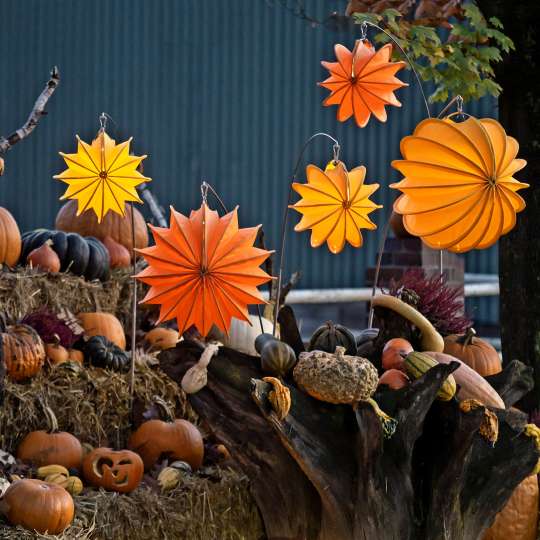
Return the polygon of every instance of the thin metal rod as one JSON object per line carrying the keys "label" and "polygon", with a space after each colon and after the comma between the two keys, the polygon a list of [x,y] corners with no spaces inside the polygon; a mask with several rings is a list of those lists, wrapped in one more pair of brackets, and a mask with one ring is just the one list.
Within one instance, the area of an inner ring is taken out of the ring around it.
{"label": "thin metal rod", "polygon": [[[368,328],[372,328],[373,323],[374,311],[372,301],[378,287],[382,258],[386,241],[388,236],[390,224],[391,214],[390,215],[383,230],[379,245],[379,249],[372,291],[368,321]],[[422,96],[428,118],[431,118],[431,113],[426,95],[424,91],[423,85],[410,57],[403,48],[396,37],[378,25],[369,21],[364,21],[369,25],[377,29],[382,32],[391,39],[391,40],[399,49],[407,61],[414,74],[416,82]]]}
{"label": "thin metal rod", "polygon": [[389,32],[385,30],[381,27],[374,23],[369,21],[364,21],[369,25],[377,29],[382,32],[390,38],[396,45],[407,60],[408,63],[415,76],[417,84],[422,96],[428,117],[431,118],[431,114],[428,102],[419,75],[414,66],[411,59],[402,47],[396,37]]}
{"label": "thin metal rod", "polygon": [[461,98],[462,99],[460,95],[457,95],[449,101],[447,105],[440,111],[437,117],[438,118],[440,119],[450,108],[453,104]]}
{"label": "thin metal rod", "polygon": [[130,203],[131,215],[131,226],[132,248],[133,289],[132,300],[132,314],[131,337],[131,359],[130,382],[130,412],[132,409],[134,393],[135,371],[136,347],[136,330],[137,326],[136,322],[137,314],[137,281],[135,277],[136,273],[135,229],[135,223],[133,202]]}
{"label": "thin metal rod", "polygon": [[376,266],[373,284],[371,297],[370,302],[370,308],[368,320],[368,328],[371,329],[373,325],[374,310],[372,302],[374,296],[378,287],[378,283],[384,250],[385,244],[388,236],[390,224],[391,217],[392,213],[386,222],[381,237],[379,244],[377,261]]}
{"label": "thin metal rod", "polygon": [[312,141],[319,136],[323,136],[333,141],[334,145],[334,162],[339,156],[340,145],[338,141],[330,135],[324,132],[317,132],[309,137],[305,142],[299,154],[292,174],[292,178],[289,185],[286,203],[283,216],[281,230],[280,253],[279,267],[273,321],[273,336],[276,337],[277,319],[279,311],[281,295],[282,279],[283,275],[285,254],[286,242],[286,230],[289,212],[289,206],[292,201],[292,185],[295,181],[305,152]]}
{"label": "thin metal rod", "polygon": [[439,266],[441,278],[443,275],[443,269],[444,271],[443,263],[443,250],[440,250],[439,254],[440,252]]}

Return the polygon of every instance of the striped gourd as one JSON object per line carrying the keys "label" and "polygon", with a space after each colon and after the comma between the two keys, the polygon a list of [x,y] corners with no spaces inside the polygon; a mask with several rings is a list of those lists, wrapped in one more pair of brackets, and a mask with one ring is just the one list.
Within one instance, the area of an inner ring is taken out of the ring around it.
{"label": "striped gourd", "polygon": [[[404,363],[408,375],[415,379],[419,378],[423,375],[430,369],[435,366],[439,365],[439,363],[427,354],[418,352],[412,352],[407,355]],[[437,395],[437,398],[443,401],[449,401],[456,394],[456,383],[453,376],[449,375],[443,383]]]}

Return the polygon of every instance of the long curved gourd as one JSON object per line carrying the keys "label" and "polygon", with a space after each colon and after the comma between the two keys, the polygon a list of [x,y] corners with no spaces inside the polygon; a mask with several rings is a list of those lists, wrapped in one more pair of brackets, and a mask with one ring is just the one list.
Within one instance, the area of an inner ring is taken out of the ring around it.
{"label": "long curved gourd", "polygon": [[398,298],[390,295],[382,294],[372,297],[372,306],[385,308],[393,311],[400,315],[416,327],[421,332],[421,346],[423,351],[429,351],[442,352],[444,349],[444,341],[442,337],[428,319],[411,306]]}
{"label": "long curved gourd", "polygon": [[458,400],[461,401],[468,399],[476,399],[486,406],[505,409],[505,405],[501,397],[496,391],[484,378],[462,361],[450,355],[437,352],[428,352],[426,353],[439,363],[448,364],[454,361],[459,363],[460,367],[452,373],[456,382],[460,387],[457,393]]}

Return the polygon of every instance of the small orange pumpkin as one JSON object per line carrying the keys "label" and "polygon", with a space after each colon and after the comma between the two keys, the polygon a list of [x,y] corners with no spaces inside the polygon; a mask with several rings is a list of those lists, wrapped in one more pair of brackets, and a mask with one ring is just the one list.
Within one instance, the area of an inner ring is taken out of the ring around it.
{"label": "small orange pumpkin", "polygon": [[68,469],[73,468],[77,470],[81,468],[83,451],[80,441],[73,435],[69,433],[58,431],[58,423],[56,417],[50,407],[42,404],[49,426],[49,431],[42,430],[34,431],[26,435],[17,448],[17,458],[25,462],[31,463],[38,467],[49,465],[61,465]]}
{"label": "small orange pumpkin", "polygon": [[405,356],[414,350],[410,342],[401,338],[393,338],[388,341],[383,348],[382,357],[382,366],[384,370],[393,369],[398,369],[404,371],[404,356]]}
{"label": "small orange pumpkin", "polygon": [[82,365],[84,362],[84,354],[82,351],[75,349],[68,349],[68,360],[74,362],[78,363]]}
{"label": "small orange pumpkin", "polygon": [[119,243],[109,236],[106,236],[103,241],[103,243],[107,249],[109,253],[110,259],[110,268],[122,268],[129,267],[131,263],[131,258],[130,253],[126,247]]}
{"label": "small orange pumpkin", "polygon": [[15,220],[9,211],[2,207],[0,207],[0,265],[3,264],[12,267],[16,265],[19,259],[21,251],[21,237],[19,228]]}
{"label": "small orange pumpkin", "polygon": [[152,350],[162,350],[174,348],[179,340],[180,337],[178,331],[169,328],[157,327],[149,331],[145,334],[144,341]]}
{"label": "small orange pumpkin", "polygon": [[35,530],[39,533],[60,534],[73,522],[75,508],[72,497],[64,488],[58,485],[35,479],[21,479],[12,483],[6,491],[0,501],[0,509],[12,525],[20,525],[29,530]]}
{"label": "small orange pumpkin", "polygon": [[464,335],[451,335],[444,338],[444,352],[459,359],[484,377],[502,372],[502,364],[498,353],[492,345],[476,336],[476,331],[470,327]]}
{"label": "small orange pumpkin", "polygon": [[113,314],[101,312],[91,312],[87,313],[80,313],[76,316],[81,322],[87,337],[99,336],[103,336],[125,351],[126,345],[126,339],[123,327],[119,320]]}
{"label": "small orange pumpkin", "polygon": [[69,360],[69,355],[68,350],[56,342],[55,344],[46,344],[45,347],[46,355],[51,365],[56,365],[64,363]]}
{"label": "small orange pumpkin", "polygon": [[114,491],[122,493],[127,493],[132,491],[137,488],[141,481],[144,473],[144,464],[140,457],[137,453],[127,450],[115,451],[109,448],[97,448],[85,455],[83,462],[83,471],[86,481],[90,484],[96,487],[102,487],[109,491]]}
{"label": "small orange pumpkin", "polygon": [[166,417],[166,421],[154,419],[144,422],[131,436],[128,442],[128,447],[139,454],[144,462],[145,470],[149,469],[163,457],[173,460],[186,461],[194,471],[202,466],[204,454],[204,445],[202,437],[197,427],[188,421],[181,419],[173,419],[173,415],[162,399],[155,399],[155,403],[160,407]]}
{"label": "small orange pumpkin", "polygon": [[51,248],[52,242],[50,239],[40,246],[32,250],[28,255],[26,260],[28,264],[35,268],[45,271],[52,272],[59,272],[61,267],[61,262],[59,257],[55,251]]}
{"label": "small orange pumpkin", "polygon": [[402,388],[406,386],[410,383],[410,379],[405,373],[400,370],[396,369],[390,369],[385,371],[379,379],[378,386],[385,385],[392,389],[396,390]]}
{"label": "small orange pumpkin", "polygon": [[23,324],[17,324],[6,327],[4,321],[0,320],[0,358],[4,360],[9,377],[14,381],[20,381],[33,376],[40,370],[46,358],[44,345],[38,333],[30,326]]}

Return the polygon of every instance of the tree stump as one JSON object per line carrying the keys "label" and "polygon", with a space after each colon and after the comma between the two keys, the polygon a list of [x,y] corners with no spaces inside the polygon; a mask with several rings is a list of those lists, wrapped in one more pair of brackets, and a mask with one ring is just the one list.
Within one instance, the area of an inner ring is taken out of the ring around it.
{"label": "tree stump", "polygon": [[[444,402],[436,401],[436,394],[444,379],[457,368],[457,364],[437,366],[407,387],[397,391],[380,391],[374,396],[381,408],[398,421],[396,432],[390,439],[384,439],[380,421],[370,406],[361,402],[355,408],[322,403],[302,393],[288,380],[284,380],[291,392],[292,406],[288,416],[281,422],[273,412],[268,401],[269,384],[262,381],[259,359],[222,346],[209,365],[207,387],[189,397],[191,404],[212,431],[229,449],[239,469],[250,478],[253,496],[260,510],[268,538],[274,540],[477,540],[490,525],[517,485],[534,470],[540,455],[534,440],[523,433],[527,417],[515,410],[494,410],[499,420],[499,438],[494,446],[477,433],[484,417],[483,408],[464,413],[455,400]],[[162,369],[177,382],[198,359],[202,351],[201,344],[185,341],[159,355]],[[516,362],[491,380],[509,407],[530,389],[522,364]]]}

